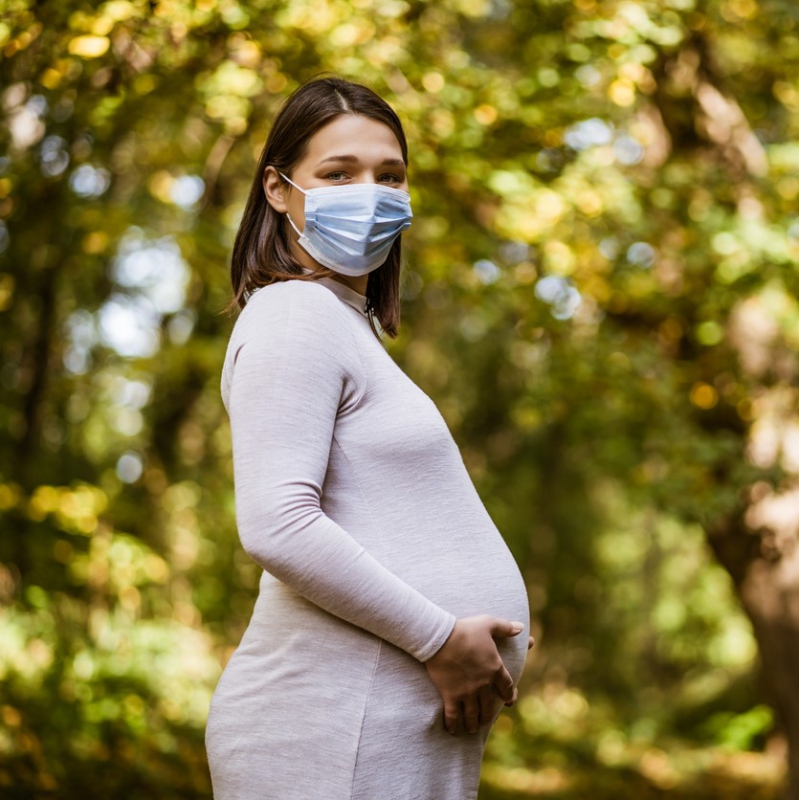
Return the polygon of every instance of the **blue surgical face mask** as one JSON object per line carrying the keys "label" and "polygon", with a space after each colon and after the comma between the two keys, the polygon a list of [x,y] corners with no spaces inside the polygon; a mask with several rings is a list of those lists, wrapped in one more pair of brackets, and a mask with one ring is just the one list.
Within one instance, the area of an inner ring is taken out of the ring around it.
{"label": "blue surgical face mask", "polygon": [[380,184],[350,184],[343,186],[329,186],[304,190],[281,173],[282,177],[305,195],[305,227],[301,233],[287,213],[290,223],[299,236],[299,245],[318,262],[335,271],[348,276],[361,276],[373,271],[384,263],[395,240],[411,223],[410,195],[404,191]]}

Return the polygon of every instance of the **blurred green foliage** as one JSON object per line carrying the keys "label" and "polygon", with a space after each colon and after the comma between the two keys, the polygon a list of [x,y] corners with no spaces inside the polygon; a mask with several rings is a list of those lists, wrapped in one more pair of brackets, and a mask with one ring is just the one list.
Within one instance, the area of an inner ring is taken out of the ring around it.
{"label": "blurred green foliage", "polygon": [[217,386],[231,320],[226,314],[229,252],[258,155],[275,112],[296,84],[326,70],[370,84],[399,110],[410,139],[414,225],[407,235],[402,334],[389,351],[442,408],[480,493],[528,578],[537,645],[525,676],[522,701],[495,726],[485,760],[484,798],[774,798],[792,762],[792,797],[799,797],[799,638],[797,365],[799,250],[799,9],[789,0],[226,0],[41,3],[7,0],[0,15],[0,351],[0,795],[11,797],[209,797],[202,733],[210,694],[250,615],[259,575],[236,542],[228,428]]}

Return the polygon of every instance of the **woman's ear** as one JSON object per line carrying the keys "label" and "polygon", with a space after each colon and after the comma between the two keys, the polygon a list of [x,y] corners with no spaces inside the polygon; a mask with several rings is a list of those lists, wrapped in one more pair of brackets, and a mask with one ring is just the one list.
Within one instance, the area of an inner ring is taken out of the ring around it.
{"label": "woman's ear", "polygon": [[289,188],[286,183],[279,175],[275,167],[271,166],[267,166],[264,170],[262,181],[264,193],[268,203],[274,210],[280,213],[286,213],[288,208],[287,203],[287,197]]}

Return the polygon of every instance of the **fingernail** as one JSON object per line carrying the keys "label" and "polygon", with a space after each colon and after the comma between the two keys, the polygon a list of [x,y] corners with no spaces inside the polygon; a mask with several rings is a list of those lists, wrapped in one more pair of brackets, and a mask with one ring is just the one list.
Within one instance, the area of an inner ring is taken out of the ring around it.
{"label": "fingernail", "polygon": [[522,622],[515,621],[511,623],[512,628],[516,631],[519,632],[524,629],[524,626]]}

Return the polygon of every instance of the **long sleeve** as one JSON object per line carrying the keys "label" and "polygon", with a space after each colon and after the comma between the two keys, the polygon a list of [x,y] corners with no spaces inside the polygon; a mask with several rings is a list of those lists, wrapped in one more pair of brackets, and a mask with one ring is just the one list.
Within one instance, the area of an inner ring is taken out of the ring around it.
{"label": "long sleeve", "polygon": [[423,662],[435,654],[450,634],[456,618],[388,570],[321,509],[322,492],[337,421],[357,408],[367,383],[345,308],[328,289],[307,282],[291,281],[268,292],[257,292],[241,315],[230,344],[223,383],[232,430],[237,524],[243,548],[261,567],[323,609],[386,640]]}

